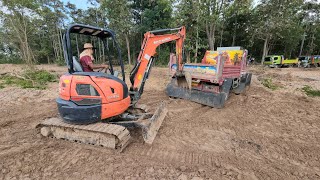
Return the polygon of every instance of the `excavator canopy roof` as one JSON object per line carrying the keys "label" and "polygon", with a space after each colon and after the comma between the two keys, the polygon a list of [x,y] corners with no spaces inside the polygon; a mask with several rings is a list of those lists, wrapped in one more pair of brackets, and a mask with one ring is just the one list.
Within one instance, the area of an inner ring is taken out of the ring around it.
{"label": "excavator canopy roof", "polygon": [[87,25],[78,24],[74,24],[70,26],[69,25],[68,31],[69,33],[73,33],[86,35],[100,37],[98,38],[103,38],[114,37],[115,35],[115,34],[112,30],[108,29],[91,26]]}

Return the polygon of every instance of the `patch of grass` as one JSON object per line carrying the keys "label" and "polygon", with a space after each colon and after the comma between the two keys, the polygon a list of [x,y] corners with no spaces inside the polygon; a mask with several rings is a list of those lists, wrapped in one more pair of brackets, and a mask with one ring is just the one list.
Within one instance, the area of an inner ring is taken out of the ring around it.
{"label": "patch of grass", "polygon": [[265,78],[267,79],[262,79],[262,83],[261,81],[262,85],[263,85],[268,88],[272,90],[276,90],[276,89],[280,88],[280,87],[273,83],[271,78]]}
{"label": "patch of grass", "polygon": [[23,88],[30,88],[34,87],[32,85],[32,81],[26,80],[22,78],[17,77],[12,75],[5,75],[0,78],[3,82],[2,84],[5,85],[17,85]]}
{"label": "patch of grass", "polygon": [[45,89],[47,84],[50,82],[55,82],[56,80],[56,76],[52,74],[47,71],[43,70],[28,70],[20,75],[6,75],[0,76],[0,80],[3,82],[0,85],[0,89],[2,85],[2,89],[5,85],[15,85],[19,86],[23,88],[30,88],[41,89]]}
{"label": "patch of grass", "polygon": [[19,57],[15,56],[11,56],[7,57],[0,54],[0,64],[23,64],[22,58],[21,60]]}
{"label": "patch of grass", "polygon": [[66,64],[65,60],[63,58],[59,58],[54,62],[59,66],[65,66]]}
{"label": "patch of grass", "polygon": [[302,91],[306,93],[307,96],[316,97],[316,96],[320,96],[320,90],[314,89],[310,86],[306,85],[302,88]]}

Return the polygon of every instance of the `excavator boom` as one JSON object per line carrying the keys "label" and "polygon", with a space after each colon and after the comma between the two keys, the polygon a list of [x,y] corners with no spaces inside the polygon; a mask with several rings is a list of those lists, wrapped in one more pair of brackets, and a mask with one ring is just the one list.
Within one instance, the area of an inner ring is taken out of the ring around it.
{"label": "excavator boom", "polygon": [[156,49],[159,45],[173,41],[176,41],[176,55],[178,63],[177,64],[177,72],[182,71],[182,51],[185,38],[186,34],[186,30],[184,26],[179,28],[169,29],[164,29],[160,30],[150,31],[144,34],[144,38],[138,58],[135,66],[132,70],[130,74],[130,80],[132,85],[130,89],[132,92],[134,98],[133,99],[134,102],[138,100],[143,92],[145,82],[148,77],[154,57],[156,53]]}

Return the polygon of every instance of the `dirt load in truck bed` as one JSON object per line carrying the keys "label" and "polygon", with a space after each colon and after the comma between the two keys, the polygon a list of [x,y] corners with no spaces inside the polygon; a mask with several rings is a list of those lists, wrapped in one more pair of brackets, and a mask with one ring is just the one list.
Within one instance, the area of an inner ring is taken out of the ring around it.
{"label": "dirt load in truck bed", "polygon": [[[151,146],[144,143],[139,130],[131,132],[133,140],[122,153],[116,153],[111,150],[100,147],[41,137],[34,127],[45,118],[57,116],[57,109],[55,99],[58,95],[58,83],[50,83],[46,90],[22,89],[18,87],[10,86],[0,89],[0,179],[88,179],[191,179],[197,177],[204,179],[320,179],[320,97],[307,97],[301,89],[307,84],[315,89],[320,89],[320,70],[308,70],[295,68],[273,69],[257,67],[251,67],[250,70],[253,74],[251,86],[245,95],[232,95],[223,109],[215,109],[184,100],[167,98],[164,90],[169,80],[167,68],[153,68],[142,96],[141,102],[155,108],[162,100],[167,101],[169,113],[162,125],[154,142]],[[23,65],[0,65],[0,74],[8,72],[20,72]],[[52,65],[39,65],[38,68],[48,70],[59,75],[65,73],[65,68]],[[266,87],[261,83],[266,79],[270,79],[277,88],[273,90]]]}

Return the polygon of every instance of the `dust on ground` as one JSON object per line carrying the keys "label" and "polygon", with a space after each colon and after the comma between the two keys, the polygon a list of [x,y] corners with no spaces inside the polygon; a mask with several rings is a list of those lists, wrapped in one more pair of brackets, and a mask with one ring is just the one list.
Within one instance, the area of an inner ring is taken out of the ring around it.
{"label": "dust on ground", "polygon": [[[279,69],[269,69],[258,67],[252,67],[253,77],[251,86],[245,95],[231,95],[224,109],[215,109],[184,100],[174,99],[169,99],[164,92],[165,87],[169,80],[167,68],[153,68],[150,77],[147,82],[141,102],[153,107],[157,106],[162,100],[167,101],[169,112],[152,146],[143,143],[140,132],[133,131],[133,142],[120,154],[104,148],[41,137],[35,129],[36,125],[47,117],[57,116],[57,109],[55,99],[58,94],[58,83],[51,83],[46,90],[23,89],[16,87],[7,87],[0,90],[0,179],[7,179],[136,179],[305,179],[320,179],[320,112],[320,98],[307,97],[300,89],[305,85],[320,89],[320,70],[291,68]],[[273,91],[260,84],[259,77],[269,77],[279,84],[283,87]],[[52,65],[41,65],[37,68],[48,70],[59,75],[66,71],[65,67],[60,67]],[[16,71],[21,71],[22,65],[0,65],[0,73]]]}

